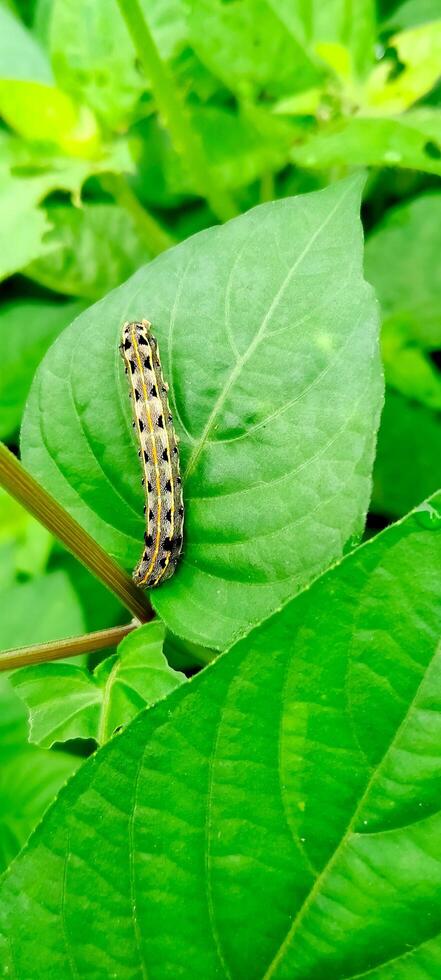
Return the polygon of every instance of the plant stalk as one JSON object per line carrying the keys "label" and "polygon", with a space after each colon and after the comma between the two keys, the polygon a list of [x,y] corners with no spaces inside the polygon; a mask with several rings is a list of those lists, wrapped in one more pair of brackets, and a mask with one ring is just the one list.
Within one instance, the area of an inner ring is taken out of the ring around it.
{"label": "plant stalk", "polygon": [[138,0],[116,0],[132,40],[140,62],[151,85],[159,111],[170,134],[176,150],[183,158],[200,194],[205,197],[213,213],[221,221],[225,221],[239,213],[230,194],[216,183],[211,174],[209,164],[198,134],[194,131],[188,111],[168,68],[161,59],[142,9]]}
{"label": "plant stalk", "polygon": [[8,650],[0,653],[0,672],[25,666],[44,663],[112,647],[118,645],[122,639],[136,628],[136,623],[131,623],[124,626],[115,627],[93,632],[77,637],[72,637],[61,640]]}
{"label": "plant stalk", "polygon": [[147,622],[154,616],[146,596],[134,583],[127,573],[121,569],[80,525],[26,471],[18,460],[4,445],[0,443],[0,484],[20,503],[65,545],[67,549],[119,598],[123,605],[141,622]]}

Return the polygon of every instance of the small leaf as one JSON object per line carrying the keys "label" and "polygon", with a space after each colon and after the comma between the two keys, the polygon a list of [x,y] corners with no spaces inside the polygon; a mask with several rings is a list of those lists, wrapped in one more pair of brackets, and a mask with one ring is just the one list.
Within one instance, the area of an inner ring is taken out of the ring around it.
{"label": "small leaf", "polygon": [[371,977],[431,980],[438,975],[440,944],[437,916],[440,890],[441,652],[441,497],[440,493],[404,520],[360,547],[196,677],[136,720],[84,765],[62,793],[23,853],[3,879],[0,904],[1,956],[5,972],[40,980],[49,976],[183,977],[311,980]]}
{"label": "small leaf", "polygon": [[377,308],[372,292],[362,277],[362,239],[358,213],[361,183],[357,177],[315,193],[266,204],[220,227],[210,228],[158,257],[80,318],[58,338],[39,368],[30,396],[22,432],[23,463],[117,560],[129,569],[135,566],[143,541],[143,494],[131,420],[127,385],[118,348],[122,323],[129,318],[149,317],[158,339],[180,445],[186,510],[184,556],[174,577],[152,595],[156,608],[172,632],[202,646],[221,649],[296,592],[341,555],[347,539],[361,534],[370,491],[375,432],[382,398],[382,383],[377,344]]}
{"label": "small leaf", "polygon": [[185,680],[184,675],[173,670],[168,664],[162,652],[165,630],[159,622],[152,622],[140,628],[125,638],[120,645],[117,654],[102,661],[92,675],[85,669],[70,663],[54,663],[22,668],[11,675],[11,680],[16,690],[29,709],[30,741],[49,749],[54,743],[78,738],[94,739],[100,744],[108,740],[117,729],[126,724],[146,705],[151,705],[165,696]]}

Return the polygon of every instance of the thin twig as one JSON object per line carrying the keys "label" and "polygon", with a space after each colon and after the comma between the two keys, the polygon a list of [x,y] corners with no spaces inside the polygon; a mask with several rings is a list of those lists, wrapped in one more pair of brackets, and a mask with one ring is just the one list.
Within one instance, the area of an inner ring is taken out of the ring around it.
{"label": "thin twig", "polygon": [[8,650],[0,653],[0,672],[25,666],[44,663],[112,647],[118,645],[124,637],[137,628],[137,624],[131,623],[124,626],[115,627],[89,633],[81,636]]}
{"label": "thin twig", "polygon": [[148,622],[153,616],[147,597],[134,583],[127,573],[121,569],[85,530],[26,471],[18,460],[4,445],[0,443],[0,484],[20,503],[65,545],[67,549],[119,598],[123,605],[141,622]]}
{"label": "thin twig", "polygon": [[140,62],[149,81],[160,113],[169,132],[176,150],[183,159],[199,193],[206,198],[212,211],[222,222],[238,214],[238,210],[231,195],[214,180],[198,133],[194,130],[188,110],[176,86],[172,75],[167,66],[161,59],[142,9],[138,0],[117,0],[121,12],[131,37]]}

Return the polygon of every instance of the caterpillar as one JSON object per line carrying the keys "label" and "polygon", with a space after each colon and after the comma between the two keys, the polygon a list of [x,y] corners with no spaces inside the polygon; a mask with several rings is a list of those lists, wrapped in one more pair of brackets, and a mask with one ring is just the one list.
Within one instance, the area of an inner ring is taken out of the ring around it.
{"label": "caterpillar", "polygon": [[146,520],[143,552],[131,576],[137,585],[147,588],[155,587],[173,574],[182,549],[184,512],[179,463],[178,439],[175,433],[167,397],[168,385],[163,378],[157,341],[151,333],[151,324],[147,319],[140,322],[124,322],[120,347],[130,385],[130,396],[132,400],[133,424],[139,443],[138,454],[141,460],[143,473],[142,480],[145,496],[144,512]]}

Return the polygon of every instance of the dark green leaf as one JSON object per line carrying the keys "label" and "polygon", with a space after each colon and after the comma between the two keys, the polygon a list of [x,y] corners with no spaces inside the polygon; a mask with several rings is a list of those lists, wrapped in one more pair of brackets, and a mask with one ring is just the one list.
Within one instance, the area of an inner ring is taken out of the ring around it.
{"label": "dark green leaf", "polygon": [[379,432],[374,473],[374,486],[371,510],[393,517],[399,517],[441,486],[441,417],[439,413],[431,412],[422,405],[410,402],[396,392],[388,389]]}
{"label": "dark green leaf", "polygon": [[370,492],[374,437],[383,393],[377,347],[377,312],[372,293],[362,278],[362,241],[358,213],[361,183],[357,177],[317,193],[264,205],[223,226],[205,231],[164,254],[76,321],[52,347],[38,372],[29,401],[23,431],[24,464],[127,569],[138,560],[143,538],[143,495],[131,421],[128,389],[118,348],[122,323],[125,319],[149,317],[159,341],[176,427],[181,439],[186,515],[185,555],[175,576],[153,594],[155,606],[173,632],[203,646],[221,648],[288,598],[341,555],[346,542],[361,533]]}

